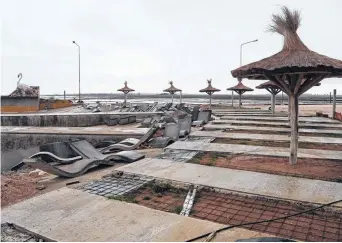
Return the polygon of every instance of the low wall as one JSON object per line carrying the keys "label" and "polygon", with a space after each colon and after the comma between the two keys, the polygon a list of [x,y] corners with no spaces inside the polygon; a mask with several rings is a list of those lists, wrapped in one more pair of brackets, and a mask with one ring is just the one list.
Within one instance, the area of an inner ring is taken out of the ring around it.
{"label": "low wall", "polygon": [[83,127],[101,125],[105,125],[108,121],[116,119],[122,119],[126,117],[132,116],[136,116],[137,119],[141,119],[152,116],[158,113],[143,113],[133,112],[131,113],[114,114],[102,113],[98,113],[66,114],[67,113],[59,114],[41,114],[19,115],[5,115],[1,116],[1,126],[47,126],[54,127],[52,126],[65,127]]}
{"label": "low wall", "polygon": [[49,109],[55,109],[60,108],[71,107],[73,105],[71,101],[67,100],[42,100],[41,98],[40,102],[39,109],[42,110],[46,109],[46,107]]}
{"label": "low wall", "polygon": [[12,112],[17,112],[15,113],[24,112],[35,112],[39,110],[39,97],[17,97],[5,96],[1,96],[1,113]]}

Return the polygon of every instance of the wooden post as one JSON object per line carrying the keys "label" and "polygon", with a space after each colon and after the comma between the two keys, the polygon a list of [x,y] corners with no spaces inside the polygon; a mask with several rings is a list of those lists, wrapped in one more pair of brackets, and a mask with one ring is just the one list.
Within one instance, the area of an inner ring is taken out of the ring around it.
{"label": "wooden post", "polygon": [[233,89],[232,92],[232,98],[231,96],[232,107],[234,107],[233,100]]}
{"label": "wooden post", "polygon": [[172,92],[171,96],[172,94],[172,105],[173,103],[174,94]]}
{"label": "wooden post", "polygon": [[239,92],[239,111],[241,108],[241,92]]}
{"label": "wooden post", "polygon": [[333,92],[333,111],[332,118],[335,119],[336,119],[336,89],[334,89]]}
{"label": "wooden post", "polygon": [[275,112],[275,95],[276,94],[272,93],[271,100],[271,105],[272,113],[274,116]]}
{"label": "wooden post", "polygon": [[182,91],[180,91],[180,105],[182,102]]}
{"label": "wooden post", "polygon": [[291,126],[291,137],[290,150],[290,154],[289,163],[292,165],[296,164],[297,160],[298,140],[298,96],[296,95],[291,94],[289,97],[290,101],[291,113],[291,122],[290,120]]}
{"label": "wooden post", "polygon": [[64,100],[66,100],[66,91],[64,89]]}
{"label": "wooden post", "polygon": [[290,97],[288,94],[288,119],[290,122],[291,118],[291,106]]}
{"label": "wooden post", "polygon": [[125,91],[124,96],[124,104],[126,108],[127,102],[127,93]]}
{"label": "wooden post", "polygon": [[331,92],[330,91],[329,102],[331,105],[332,99]]}
{"label": "wooden post", "polygon": [[211,109],[211,94],[209,94],[209,102],[210,100],[209,106]]}
{"label": "wooden post", "polygon": [[281,101],[281,105],[283,105],[283,93],[282,91]]}

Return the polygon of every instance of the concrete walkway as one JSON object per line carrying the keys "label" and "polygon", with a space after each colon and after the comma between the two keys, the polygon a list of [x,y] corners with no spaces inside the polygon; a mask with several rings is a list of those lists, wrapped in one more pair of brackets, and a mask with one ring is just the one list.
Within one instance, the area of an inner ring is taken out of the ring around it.
{"label": "concrete walkway", "polygon": [[248,112],[244,113],[243,112],[239,113],[216,113],[213,115],[225,117],[236,116],[264,116],[271,117],[275,116],[282,117],[286,117],[289,116],[285,113],[277,113],[274,115],[271,113],[267,112],[267,113],[258,112],[254,112],[252,113]]}
{"label": "concrete walkway", "polygon": [[135,123],[134,126],[120,126],[120,125],[113,127],[104,126],[82,127],[32,127],[28,126],[16,127],[11,127],[1,126],[1,133],[18,134],[83,134],[90,135],[88,134],[101,135],[128,135],[126,136],[133,135],[144,135],[150,128],[137,128]]}
{"label": "concrete walkway", "polygon": [[214,167],[188,163],[179,163],[167,160],[157,159],[146,159],[118,168],[117,170],[162,178],[184,182],[188,183],[192,183],[221,188],[243,192],[268,196],[315,203],[326,203],[342,199],[342,183],[331,182],[301,178],[275,175],[270,174],[231,169],[218,167]]}
{"label": "concrete walkway", "polygon": [[[209,124],[204,127],[207,130],[222,130],[224,129],[241,130],[264,131],[281,132],[291,132],[290,128],[267,127],[255,126],[237,126],[231,125],[217,124],[213,125]],[[342,135],[342,129],[335,130],[321,129],[309,129],[299,128],[299,133],[307,133],[328,134],[337,134]]]}
{"label": "concrete walkway", "polygon": [[[191,133],[191,137],[212,137],[217,138],[240,139],[253,140],[274,141],[290,141],[290,137],[286,135],[261,134],[238,133],[232,133],[217,131],[195,131]],[[300,142],[316,143],[323,144],[342,144],[342,138],[324,137],[316,137],[304,136],[300,136],[299,139]]]}
{"label": "concrete walkway", "polygon": [[[227,144],[211,143],[207,144],[199,143],[194,141],[190,142],[177,141],[166,148],[171,149],[197,151],[215,152],[235,154],[250,155],[274,156],[277,157],[288,157],[290,153],[290,149],[281,147],[259,146],[250,145],[232,144]],[[342,162],[342,151],[321,150],[315,149],[300,149],[299,147],[297,157],[300,158],[305,158],[326,159],[337,160]]]}
{"label": "concrete walkway", "polygon": [[[243,120],[215,120],[210,123],[212,124],[243,124],[254,125],[273,126],[282,126],[289,127],[289,123],[287,122],[281,122],[263,121]],[[300,123],[299,126],[300,127],[317,127],[317,128],[321,127],[328,128],[333,128],[331,129],[337,128],[342,129],[342,123],[338,124],[338,123],[327,124],[317,123],[313,123],[308,122],[304,123]]]}
{"label": "concrete walkway", "polygon": [[[141,241],[149,242],[150,241],[184,241],[217,229],[223,227],[222,225],[206,221],[164,212],[133,204],[107,199],[103,197],[91,194],[78,190],[67,188],[62,188],[11,206],[2,210],[1,215],[1,219],[2,223],[7,222],[16,224],[26,229],[56,241],[67,242],[80,242]],[[258,237],[270,237],[270,235],[243,229],[236,228],[218,234],[214,241],[235,241],[236,239]]]}
{"label": "concrete walkway", "polygon": [[[276,116],[272,117],[256,117],[253,115],[249,116],[224,116],[219,119],[224,120],[258,120],[277,121],[288,121],[288,117],[280,117]],[[328,119],[330,118],[316,117],[299,117],[299,122],[303,122],[322,123],[334,123],[341,124],[341,122],[336,120]]]}

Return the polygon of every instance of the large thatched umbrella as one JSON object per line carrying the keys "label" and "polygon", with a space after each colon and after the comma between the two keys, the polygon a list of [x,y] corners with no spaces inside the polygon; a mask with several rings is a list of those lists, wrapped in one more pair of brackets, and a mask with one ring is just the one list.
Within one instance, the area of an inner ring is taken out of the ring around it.
{"label": "large thatched umbrella", "polygon": [[342,61],[324,56],[310,50],[304,44],[299,37],[296,32],[300,24],[300,13],[297,11],[291,11],[286,7],[282,7],[282,15],[273,15],[273,22],[269,29],[272,32],[278,33],[284,36],[284,42],[283,49],[279,52],[269,57],[253,63],[243,66],[232,71],[232,76],[235,77],[264,80],[269,80],[277,84],[283,91],[289,95],[291,110],[291,135],[290,158],[289,160],[290,164],[296,164],[297,160],[298,136],[298,97],[325,78],[332,77],[341,77],[342,73]]}
{"label": "large thatched umbrella", "polygon": [[124,93],[124,103],[126,106],[127,98],[127,94],[130,92],[136,91],[135,90],[128,87],[127,85],[127,81],[125,81],[124,84],[125,86],[122,88],[117,90],[120,91]]}
{"label": "large thatched umbrella", "polygon": [[239,96],[239,110],[241,107],[241,98],[242,94],[249,91],[253,91],[253,89],[246,86],[242,84],[242,80],[240,77],[238,80],[238,84],[235,86],[228,88],[227,89],[227,90],[231,90],[236,92]]}
{"label": "large thatched umbrella", "polygon": [[183,91],[173,86],[173,81],[171,81],[169,82],[170,86],[169,88],[164,90],[164,92],[167,92],[171,94],[172,98],[172,104],[173,102],[173,97],[176,92],[181,92]]}
{"label": "large thatched umbrella", "polygon": [[271,81],[267,81],[255,87],[258,89],[265,89],[269,92],[271,93],[271,106],[272,114],[276,113],[275,112],[275,98],[277,94],[281,91],[279,87],[274,83]]}
{"label": "large thatched umbrella", "polygon": [[211,97],[213,93],[221,91],[220,89],[215,88],[211,85],[212,79],[208,79],[207,82],[208,82],[208,86],[205,88],[200,90],[199,92],[204,92],[208,94],[209,96],[210,106],[211,108]]}

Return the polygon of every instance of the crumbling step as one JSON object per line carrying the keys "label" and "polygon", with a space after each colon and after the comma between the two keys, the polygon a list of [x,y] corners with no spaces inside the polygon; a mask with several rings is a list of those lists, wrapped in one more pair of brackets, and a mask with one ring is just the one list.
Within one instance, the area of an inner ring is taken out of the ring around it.
{"label": "crumbling step", "polygon": [[[283,121],[287,122],[288,121],[288,117],[281,117],[277,116],[267,117],[256,117],[253,115],[249,116],[223,116],[219,119],[224,120],[258,120],[277,121]],[[299,122],[303,122],[320,123],[334,123],[341,124],[341,122],[336,120],[328,119],[330,118],[316,117],[299,117]]]}
{"label": "crumbling step", "polygon": [[[244,124],[251,125],[270,126],[280,126],[289,127],[289,122],[282,122],[262,121],[242,120],[214,120],[216,121],[212,121],[211,124]],[[315,127],[320,128],[318,127],[326,128],[330,128],[335,129],[333,128],[338,128],[342,129],[342,123],[340,124],[337,123],[329,124],[315,123],[308,122],[304,123],[300,123],[299,126],[300,127]]]}
{"label": "crumbling step", "polygon": [[[291,137],[284,135],[263,134],[245,133],[239,133],[215,131],[195,131],[191,133],[191,138],[194,137],[206,137],[210,136],[216,138],[242,139],[251,140],[275,141],[290,141]],[[323,144],[342,144],[342,138],[324,137],[299,136],[299,142],[303,142]]]}
{"label": "crumbling step", "polygon": [[[281,147],[257,146],[248,145],[232,144],[220,144],[216,143],[204,144],[202,143],[177,141],[166,148],[169,149],[175,149],[182,150],[199,151],[216,152],[233,154],[252,155],[274,156],[277,157],[288,157],[290,154],[290,149]],[[315,149],[300,149],[299,147],[297,157],[300,158],[327,159],[342,161],[342,151],[321,150]]]}
{"label": "crumbling step", "polygon": [[[282,132],[287,132],[289,133],[291,131],[290,128],[267,127],[253,126],[239,126],[218,124],[214,125],[209,124],[205,126],[205,130],[223,130],[225,129],[230,130],[228,129],[235,130],[242,130],[259,131],[263,131]],[[321,129],[309,129],[299,128],[299,133],[307,133],[328,134],[332,134],[342,135],[342,129],[335,130]]]}

